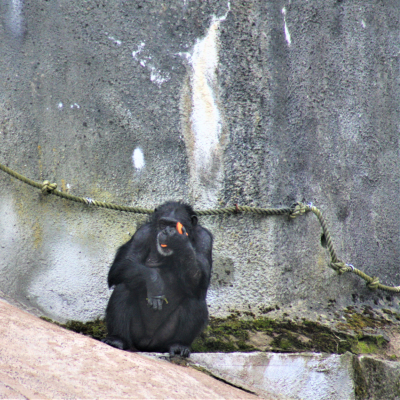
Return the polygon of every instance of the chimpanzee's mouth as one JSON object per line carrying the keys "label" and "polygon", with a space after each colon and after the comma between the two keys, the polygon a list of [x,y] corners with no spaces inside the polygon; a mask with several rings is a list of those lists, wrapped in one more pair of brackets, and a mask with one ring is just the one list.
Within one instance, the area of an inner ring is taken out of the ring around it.
{"label": "chimpanzee's mouth", "polygon": [[173,254],[173,250],[167,247],[167,245],[163,243],[160,243],[160,236],[161,232],[159,232],[157,236],[157,249],[159,253],[160,254],[164,256],[170,256]]}

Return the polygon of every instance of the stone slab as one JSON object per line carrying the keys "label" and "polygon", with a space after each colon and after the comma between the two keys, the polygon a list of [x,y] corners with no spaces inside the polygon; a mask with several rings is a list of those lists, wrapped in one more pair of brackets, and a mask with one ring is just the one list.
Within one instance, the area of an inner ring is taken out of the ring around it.
{"label": "stone slab", "polygon": [[158,360],[152,360],[137,354],[121,351],[79,334],[61,328],[22,311],[0,300],[0,399],[56,399],[117,399],[129,398],[135,399],[253,399],[257,397],[219,381],[198,371]]}
{"label": "stone slab", "polygon": [[258,353],[204,353],[192,354],[191,358],[195,363],[204,367],[216,376],[261,395],[274,395],[277,399],[332,400],[355,399],[355,393],[352,362],[354,356],[349,353],[343,355],[312,353],[299,353],[285,354],[256,352]]}

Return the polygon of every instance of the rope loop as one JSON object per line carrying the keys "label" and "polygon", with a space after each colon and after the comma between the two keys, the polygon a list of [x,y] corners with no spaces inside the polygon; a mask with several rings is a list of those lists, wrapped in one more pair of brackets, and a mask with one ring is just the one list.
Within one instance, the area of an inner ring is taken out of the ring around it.
{"label": "rope loop", "polygon": [[41,189],[42,193],[46,195],[47,194],[51,193],[53,191],[57,188],[57,184],[55,183],[50,183],[50,181],[46,180],[45,180],[42,185]]}
{"label": "rope loop", "polygon": [[341,261],[336,261],[338,262],[332,262],[330,263],[330,267],[336,271],[339,275],[342,275],[344,273],[351,271],[351,268],[348,267],[348,265]]}
{"label": "rope loop", "polygon": [[372,281],[371,282],[367,282],[366,286],[370,289],[372,290],[376,290],[379,287],[380,283],[379,278],[377,277],[372,277]]}
{"label": "rope loop", "polygon": [[308,211],[309,211],[309,207],[300,202],[296,204],[293,210],[290,215],[290,218],[295,218],[304,214]]}

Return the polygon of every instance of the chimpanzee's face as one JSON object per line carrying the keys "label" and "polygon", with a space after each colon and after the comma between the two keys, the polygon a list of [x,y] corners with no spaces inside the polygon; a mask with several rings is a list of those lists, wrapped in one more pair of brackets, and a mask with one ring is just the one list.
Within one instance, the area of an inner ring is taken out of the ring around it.
{"label": "chimpanzee's face", "polygon": [[155,219],[157,235],[157,249],[160,254],[164,256],[171,256],[174,252],[174,248],[178,241],[182,242],[181,234],[188,237],[192,231],[193,225],[197,223],[197,217],[189,214],[187,210],[179,204],[173,205],[156,210],[157,215]]}

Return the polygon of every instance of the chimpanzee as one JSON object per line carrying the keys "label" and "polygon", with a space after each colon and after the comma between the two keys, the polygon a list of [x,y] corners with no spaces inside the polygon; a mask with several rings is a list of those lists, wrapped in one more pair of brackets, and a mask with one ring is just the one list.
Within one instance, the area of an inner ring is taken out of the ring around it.
{"label": "chimpanzee", "polygon": [[194,339],[206,326],[208,319],[206,296],[210,280],[212,264],[212,234],[197,223],[197,217],[191,206],[176,202],[167,202],[155,210],[148,222],[139,228],[130,240],[119,248],[109,272],[108,279],[109,287],[115,286],[106,310],[106,318],[108,334],[104,342],[117,348],[134,351],[169,352],[171,356],[178,355],[185,357],[190,356],[190,347]]}

